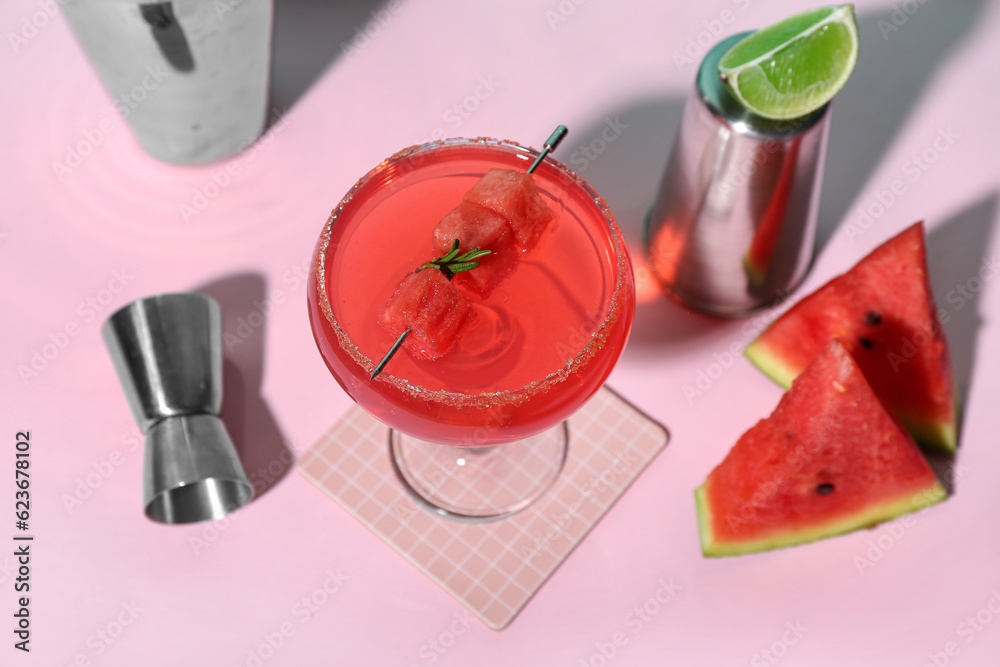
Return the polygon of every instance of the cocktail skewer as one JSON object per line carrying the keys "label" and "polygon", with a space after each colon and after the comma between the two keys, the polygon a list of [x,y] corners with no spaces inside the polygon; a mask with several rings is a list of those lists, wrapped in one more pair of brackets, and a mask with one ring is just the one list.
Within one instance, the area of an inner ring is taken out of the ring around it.
{"label": "cocktail skewer", "polygon": [[[560,124],[547,139],[537,157],[527,171],[529,175],[539,166],[544,158],[558,146],[568,132],[566,126]],[[374,380],[381,372],[405,341],[407,337],[410,333],[410,329],[406,329],[396,340],[379,363],[375,367],[369,379]],[[447,275],[450,280],[451,275]]]}
{"label": "cocktail skewer", "polygon": [[568,132],[566,126],[560,124],[553,132],[543,145],[543,148],[531,166],[527,169],[527,173],[531,174],[539,165],[546,156],[558,146]]}

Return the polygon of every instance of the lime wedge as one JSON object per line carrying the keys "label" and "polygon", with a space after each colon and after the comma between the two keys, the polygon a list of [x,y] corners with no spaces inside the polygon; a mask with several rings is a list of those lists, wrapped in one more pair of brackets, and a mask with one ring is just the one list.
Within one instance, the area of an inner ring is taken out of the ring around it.
{"label": "lime wedge", "polygon": [[844,85],[855,67],[858,51],[858,35],[852,4],[813,9],[789,18],[747,36],[724,54],[718,65],[719,74],[731,94],[749,110],[765,118],[787,120],[807,115],[829,102]]}

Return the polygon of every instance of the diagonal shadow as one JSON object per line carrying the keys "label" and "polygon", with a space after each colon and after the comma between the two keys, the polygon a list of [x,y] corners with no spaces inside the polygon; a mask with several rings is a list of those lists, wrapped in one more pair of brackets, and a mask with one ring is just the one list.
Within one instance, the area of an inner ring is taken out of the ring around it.
{"label": "diagonal shadow", "polygon": [[[644,216],[655,195],[682,115],[684,99],[678,96],[637,100],[621,108],[609,110],[585,126],[572,129],[555,156],[579,173],[607,202],[624,234],[630,241],[641,237]],[[630,248],[635,253],[642,248]]]}
{"label": "diagonal shadow", "polygon": [[[274,20],[270,93],[270,107],[282,114],[298,102],[338,57],[351,57],[355,48],[362,49],[392,19],[393,13],[383,6],[383,0],[282,0],[274,4]],[[276,122],[277,118],[269,118],[270,124]]]}
{"label": "diagonal shadow", "polygon": [[644,266],[642,236],[645,215],[655,196],[681,119],[684,103],[683,96],[640,99],[600,115],[586,126],[570,129],[570,133],[558,150],[556,157],[584,177],[606,201],[627,240],[636,270],[638,301],[629,344],[630,348],[668,344],[699,335],[719,324],[719,320],[690,311],[664,295]]}
{"label": "diagonal shadow", "polygon": [[223,355],[223,406],[220,416],[231,436],[254,491],[255,500],[275,485],[294,466],[294,456],[284,443],[284,438],[269,406],[261,395],[267,322],[270,311],[265,278],[258,273],[243,273],[225,277],[196,289],[218,301],[222,309]]}
{"label": "diagonal shadow", "polygon": [[[982,321],[979,306],[982,291],[989,287],[990,282],[1000,278],[1000,271],[996,256],[983,255],[983,251],[994,246],[992,239],[997,221],[999,193],[992,192],[953,215],[930,231],[927,242],[929,271],[940,318],[950,349],[959,404],[959,442],[962,447],[961,433],[963,406],[968,403],[968,393],[975,367],[975,353],[978,334]],[[951,466],[943,464],[941,460],[931,459],[939,475],[951,493],[953,483]]]}
{"label": "diagonal shadow", "polygon": [[821,251],[856,200],[921,97],[927,84],[952,52],[973,28],[984,7],[984,0],[965,2],[919,4],[911,15],[897,9],[872,14],[865,13],[858,17],[860,48],[857,66],[848,83],[833,102],[827,160],[817,226],[817,254]]}

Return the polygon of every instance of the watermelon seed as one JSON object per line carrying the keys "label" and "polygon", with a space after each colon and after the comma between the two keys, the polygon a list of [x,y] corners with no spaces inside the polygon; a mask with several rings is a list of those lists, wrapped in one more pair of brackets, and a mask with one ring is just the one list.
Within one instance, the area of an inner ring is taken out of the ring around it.
{"label": "watermelon seed", "polygon": [[832,483],[821,483],[816,488],[816,492],[820,495],[828,495],[832,493],[836,489]]}
{"label": "watermelon seed", "polygon": [[865,337],[859,337],[859,341],[865,349],[870,350],[873,348],[873,342],[869,338]]}
{"label": "watermelon seed", "polygon": [[866,324],[873,326],[877,325],[881,323],[882,319],[881,315],[873,311],[869,311],[866,316]]}

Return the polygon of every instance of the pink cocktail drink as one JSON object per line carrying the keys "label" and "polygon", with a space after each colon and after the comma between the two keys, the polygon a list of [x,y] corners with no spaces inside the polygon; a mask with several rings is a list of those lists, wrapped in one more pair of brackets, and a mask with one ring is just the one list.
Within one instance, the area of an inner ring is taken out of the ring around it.
{"label": "pink cocktail drink", "polygon": [[440,253],[434,244],[434,229],[488,170],[498,168],[526,171],[537,153],[507,141],[455,139],[407,149],[381,163],[358,182],[331,215],[318,244],[308,299],[313,332],[322,355],[335,378],[357,403],[388,426],[421,440],[466,446],[490,445],[522,439],[557,425],[578,409],[605,381],[627,340],[634,309],[634,288],[630,262],[624,239],[605,203],[586,183],[563,165],[546,158],[532,175],[553,219],[529,250],[510,249],[520,254],[512,270],[504,272],[485,297],[468,289],[472,310],[452,348],[438,359],[420,359],[401,349],[374,381],[370,379],[373,368],[396,340],[379,322],[379,315],[404,276]]}

